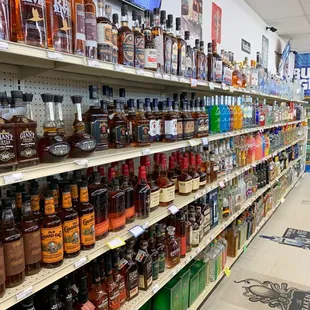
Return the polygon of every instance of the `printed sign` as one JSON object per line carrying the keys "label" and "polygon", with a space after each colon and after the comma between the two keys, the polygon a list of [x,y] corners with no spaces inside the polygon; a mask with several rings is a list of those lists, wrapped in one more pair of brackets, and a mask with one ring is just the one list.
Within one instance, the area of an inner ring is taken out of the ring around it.
{"label": "printed sign", "polygon": [[295,60],[295,70],[294,74],[295,74],[297,78],[300,78],[301,82],[302,87],[303,86],[305,93],[305,97],[310,97],[310,53],[303,53],[305,54],[300,54],[296,55]]}
{"label": "printed sign", "polygon": [[214,3],[212,3],[212,16],[211,35],[211,39],[216,41],[219,45],[221,42],[221,38],[222,20],[222,10],[219,6]]}
{"label": "printed sign", "polygon": [[251,44],[247,41],[243,39],[241,41],[241,50],[249,54],[251,54]]}
{"label": "printed sign", "polygon": [[268,61],[269,45],[269,39],[267,38],[263,35],[262,38],[262,51],[261,55],[262,57],[262,61],[261,65],[266,69],[268,69]]}

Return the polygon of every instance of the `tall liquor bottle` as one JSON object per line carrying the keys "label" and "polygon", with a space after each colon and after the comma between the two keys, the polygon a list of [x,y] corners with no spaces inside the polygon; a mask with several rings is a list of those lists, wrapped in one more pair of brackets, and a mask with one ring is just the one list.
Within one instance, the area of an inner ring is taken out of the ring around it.
{"label": "tall liquor bottle", "polygon": [[178,41],[175,35],[173,23],[173,15],[169,13],[167,23],[168,31],[167,29],[168,34],[171,38],[171,74],[173,75],[177,75],[178,71]]}
{"label": "tall liquor bottle", "polygon": [[100,272],[100,267],[98,263],[94,263],[92,266],[92,282],[91,289],[89,293],[89,298],[90,302],[94,305],[96,310],[97,309],[107,310],[109,309],[108,304],[108,295],[107,293],[102,287]]}
{"label": "tall liquor bottle", "polygon": [[166,11],[161,11],[161,21],[164,26],[163,30],[164,42],[164,73],[169,74],[171,73],[172,57],[172,39],[168,32],[167,25],[168,27],[168,23],[166,20]]}
{"label": "tall liquor bottle", "polygon": [[55,109],[55,120],[58,134],[63,137],[65,136],[65,124],[63,120],[63,110],[62,108],[63,96],[59,95],[55,95],[54,97]]}
{"label": "tall liquor bottle", "polygon": [[182,18],[178,17],[176,19],[176,37],[178,41],[178,67],[177,72],[179,76],[185,76],[186,70],[186,58],[187,44],[185,40],[183,38],[181,32],[181,19]]}
{"label": "tall liquor bottle", "polygon": [[139,173],[138,177],[139,179],[138,183],[135,188],[135,200],[136,214],[138,219],[144,219],[149,217],[150,211],[150,200],[151,192],[150,187],[147,183],[147,179],[146,170],[145,166],[140,166],[139,169]]}
{"label": "tall liquor bottle", "polygon": [[167,241],[167,251],[166,262],[167,268],[172,268],[179,264],[180,260],[180,247],[178,243],[175,238],[175,227],[171,226],[168,226],[167,229],[167,233],[169,237]]}
{"label": "tall liquor bottle", "polygon": [[119,285],[119,291],[120,305],[123,306],[126,300],[126,295],[125,280],[124,276],[120,273],[119,269],[120,263],[120,249],[116,249],[112,251],[113,270],[113,274],[115,282]]}
{"label": "tall liquor bottle", "polygon": [[146,240],[141,240],[140,243],[140,248],[137,254],[136,259],[138,265],[139,275],[139,288],[142,290],[146,290],[151,286],[153,282],[152,271],[152,257],[148,252],[147,247],[148,249],[148,241]]}
{"label": "tall liquor bottle", "polygon": [[[1,5],[0,13],[1,11],[0,24],[0,39],[3,40],[10,40],[10,15],[9,2],[7,1]],[[11,9],[11,14],[13,18],[14,11],[13,13],[14,9],[15,8]],[[17,13],[22,13],[20,12],[16,10]],[[13,29],[13,24],[12,27]],[[16,29],[16,24],[15,27]]]}
{"label": "tall liquor bottle", "polygon": [[46,0],[47,21],[48,43],[48,48],[55,50],[59,52],[72,53],[72,23],[71,0],[59,0],[61,1],[53,0]]}
{"label": "tall liquor bottle", "polygon": [[81,56],[85,56],[86,49],[85,38],[85,11],[84,0],[76,0],[72,1],[72,22],[73,32],[72,30],[73,38],[73,54],[75,54]]}
{"label": "tall liquor bottle", "polygon": [[212,54],[212,43],[208,43],[208,47],[207,62],[207,69],[208,67],[207,74],[207,80],[210,81],[214,81],[214,58]]}
{"label": "tall liquor bottle", "polygon": [[144,104],[144,100],[140,99],[137,100],[138,106],[138,108],[135,117],[132,121],[132,145],[135,146],[149,146],[150,144],[150,137],[149,133],[150,129],[150,121],[145,117]]}
{"label": "tall liquor bottle", "polygon": [[125,198],[125,207],[126,223],[130,223],[134,222],[135,218],[135,208],[134,193],[134,189],[130,181],[129,180],[129,172],[128,165],[124,164],[123,166],[122,164],[122,170],[123,180],[121,188],[124,192]]}
{"label": "tall liquor bottle", "polygon": [[132,30],[128,27],[128,7],[126,4],[122,4],[121,15],[121,26],[119,30],[118,43],[118,48],[119,58],[118,60],[120,64],[131,66],[134,66],[134,34]]}
{"label": "tall liquor bottle", "polygon": [[75,105],[76,110],[75,119],[73,124],[74,132],[67,140],[71,147],[70,156],[75,158],[86,157],[90,156],[94,152],[96,148],[96,142],[95,138],[85,132],[85,124],[82,120],[82,113],[81,108],[82,100],[83,96],[71,96],[72,103]]}
{"label": "tall liquor bottle", "polygon": [[144,26],[143,33],[145,40],[145,58],[144,56],[145,62],[145,69],[151,70],[153,71],[157,71],[158,66],[157,51],[154,41],[152,30],[150,26],[150,12],[149,10],[145,10],[144,15],[145,20],[144,21]]}
{"label": "tall liquor bottle", "polygon": [[[186,66],[185,77],[188,78],[192,78],[192,72],[194,68],[193,69],[192,54],[192,48],[190,45],[190,31],[185,31],[184,40],[185,38],[186,46]],[[196,64],[195,67],[196,69]]]}
{"label": "tall liquor bottle", "polygon": [[212,40],[212,46],[213,64],[213,81],[219,83],[220,83],[223,81],[222,76],[223,78],[222,70],[222,66],[223,66],[221,57],[218,53],[217,48],[217,44],[216,40]]}
{"label": "tall liquor bottle", "polygon": [[149,121],[150,130],[149,131],[149,135],[150,143],[152,143],[156,141],[156,121],[155,112],[154,114],[151,108],[151,103],[150,98],[145,98],[145,116]]}
{"label": "tall liquor bottle", "polygon": [[39,139],[38,143],[38,147],[39,155],[41,163],[51,163],[58,162],[62,161],[68,157],[70,150],[70,146],[57,132],[57,126],[55,121],[54,110],[54,95],[50,94],[41,94],[41,97],[45,105],[45,119],[43,123],[43,137]]}
{"label": "tall liquor bottle", "polygon": [[204,42],[202,41],[200,41],[199,46],[200,47],[197,53],[197,79],[201,80],[205,80],[206,78],[206,57],[204,51]]}
{"label": "tall liquor bottle", "polygon": [[94,0],[85,0],[85,33],[86,57],[94,59],[97,59],[97,36],[96,17],[97,11],[96,4]]}
{"label": "tall liquor bottle", "polygon": [[152,29],[152,33],[157,54],[157,69],[160,73],[161,72],[163,71],[164,63],[164,45],[163,30],[161,26],[160,19],[160,11],[157,7],[153,10],[154,16],[154,26]]}
{"label": "tall liquor bottle", "polygon": [[117,13],[114,13],[112,16],[112,43],[113,47],[112,60],[113,63],[118,63],[118,34],[119,22],[119,18]]}
{"label": "tall liquor bottle", "polygon": [[[11,2],[15,4],[15,8],[11,6],[11,21],[9,16],[8,6],[6,6],[4,2],[1,7],[2,14],[0,20],[0,38],[3,40],[9,40],[8,36],[9,34],[9,22],[10,20],[12,29],[15,26],[16,37],[17,38],[11,38],[19,43],[45,48],[47,47],[47,40],[46,17],[46,8],[45,1],[27,1],[17,0]],[[15,16],[13,16],[14,12],[15,10]]]}
{"label": "tall liquor bottle", "polygon": [[141,28],[140,23],[138,17],[138,12],[135,10],[133,10],[132,15],[133,26],[134,40],[134,66],[137,68],[144,68],[145,62],[145,38],[143,34],[141,32]]}
{"label": "tall liquor bottle", "polygon": [[177,121],[177,140],[183,140],[183,130],[184,132],[183,125],[183,119],[179,108],[179,97],[177,93],[173,94],[173,109],[176,115]]}
{"label": "tall liquor bottle", "polygon": [[192,185],[192,178],[188,173],[188,168],[189,162],[188,157],[184,157],[182,162],[181,164],[181,168],[182,172],[178,179],[179,189],[179,194],[183,196],[190,195],[192,191],[193,186]]}

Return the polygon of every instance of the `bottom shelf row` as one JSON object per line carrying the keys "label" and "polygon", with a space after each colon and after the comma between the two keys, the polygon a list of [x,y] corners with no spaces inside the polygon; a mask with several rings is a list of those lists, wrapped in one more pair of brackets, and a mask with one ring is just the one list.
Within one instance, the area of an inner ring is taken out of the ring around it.
{"label": "bottom shelf row", "polygon": [[[52,285],[25,299],[11,309],[21,309],[25,310],[46,309],[65,310],[76,309],[102,309],[111,310],[124,309],[183,310],[190,308],[197,309],[201,301],[197,304],[204,292],[223,275],[223,270],[230,271],[224,267],[229,265],[230,259],[239,256],[244,246],[258,230],[262,223],[277,206],[278,201],[288,191],[302,169],[303,165],[297,159],[275,179],[262,189],[256,188],[252,193],[253,187],[246,197],[242,207],[229,214],[236,215],[225,221],[225,200],[231,194],[239,196],[239,189],[234,187],[227,188],[227,197],[224,190],[218,194],[216,205],[220,206],[217,211],[221,216],[214,223],[214,204],[201,198],[177,213],[152,226],[136,239],[132,238],[127,241],[125,247],[119,248],[106,253]],[[208,206],[209,212],[202,212]],[[253,184],[251,179],[248,184]]]}

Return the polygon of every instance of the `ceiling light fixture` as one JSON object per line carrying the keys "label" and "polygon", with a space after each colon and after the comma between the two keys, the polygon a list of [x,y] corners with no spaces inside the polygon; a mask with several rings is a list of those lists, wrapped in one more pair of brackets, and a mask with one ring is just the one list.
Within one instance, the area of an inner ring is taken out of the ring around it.
{"label": "ceiling light fixture", "polygon": [[274,33],[274,31],[275,33],[278,29],[274,27],[266,27],[266,30],[269,30]]}

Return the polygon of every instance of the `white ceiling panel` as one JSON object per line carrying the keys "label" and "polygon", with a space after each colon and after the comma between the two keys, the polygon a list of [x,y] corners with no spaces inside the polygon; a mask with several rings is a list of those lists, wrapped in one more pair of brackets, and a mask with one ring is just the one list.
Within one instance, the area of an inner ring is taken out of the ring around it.
{"label": "white ceiling panel", "polygon": [[299,0],[302,5],[304,9],[306,14],[309,15],[310,15],[310,1],[308,0]]}
{"label": "white ceiling panel", "polygon": [[310,33],[310,25],[308,21],[307,16],[303,16],[301,17],[285,18],[270,20],[266,20],[267,24],[274,27],[278,29],[277,33],[280,35],[292,35]]}

